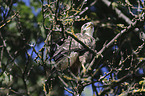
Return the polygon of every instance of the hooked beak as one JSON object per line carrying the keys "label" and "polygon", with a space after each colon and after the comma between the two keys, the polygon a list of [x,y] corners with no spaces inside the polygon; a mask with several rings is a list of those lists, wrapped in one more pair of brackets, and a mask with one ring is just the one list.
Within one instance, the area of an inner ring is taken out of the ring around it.
{"label": "hooked beak", "polygon": [[89,23],[91,24],[87,26],[87,28],[91,27],[92,29],[94,25],[92,24],[94,23]]}

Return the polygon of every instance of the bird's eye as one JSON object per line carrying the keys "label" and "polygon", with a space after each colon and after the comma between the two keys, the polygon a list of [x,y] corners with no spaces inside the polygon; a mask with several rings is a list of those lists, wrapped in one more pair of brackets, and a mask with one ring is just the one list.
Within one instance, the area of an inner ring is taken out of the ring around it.
{"label": "bird's eye", "polygon": [[87,27],[87,24],[85,24],[84,27]]}
{"label": "bird's eye", "polygon": [[82,33],[85,33],[86,31],[87,30],[82,30]]}
{"label": "bird's eye", "polygon": [[86,30],[87,26],[87,24],[86,24],[82,26],[82,30]]}

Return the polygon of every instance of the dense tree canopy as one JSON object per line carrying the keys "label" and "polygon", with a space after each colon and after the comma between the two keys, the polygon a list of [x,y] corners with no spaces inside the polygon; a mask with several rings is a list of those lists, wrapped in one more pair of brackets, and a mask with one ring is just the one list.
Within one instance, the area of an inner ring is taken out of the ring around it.
{"label": "dense tree canopy", "polygon": [[[100,96],[107,95],[118,95],[122,96],[139,95],[143,95],[145,91],[145,73],[144,75],[145,67],[145,46],[144,48],[145,30],[145,1],[143,0],[1,0],[0,3],[0,95],[3,96],[8,95],[17,96],[47,96],[80,95],[87,96],[88,93],[92,95]],[[85,72],[82,67],[79,73],[75,74],[70,70],[70,66],[64,70],[59,70],[53,57],[55,53],[68,37],[72,38],[82,45],[85,48],[79,51],[86,55],[92,54],[90,62],[85,64]],[[94,49],[89,47],[79,40],[75,34],[80,32],[81,27],[85,22],[93,22],[95,30],[93,36],[96,40]]]}

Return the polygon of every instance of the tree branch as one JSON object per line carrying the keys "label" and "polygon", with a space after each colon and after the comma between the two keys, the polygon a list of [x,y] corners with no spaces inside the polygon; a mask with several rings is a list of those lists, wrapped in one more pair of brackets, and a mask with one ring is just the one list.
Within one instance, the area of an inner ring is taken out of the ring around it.
{"label": "tree branch", "polygon": [[65,32],[66,34],[70,36],[74,39],[79,43],[90,52],[94,54],[92,55],[96,55],[96,54],[95,50],[94,50],[90,48],[88,47],[90,46],[85,45],[82,41],[77,38],[76,37],[76,36],[68,32]]}
{"label": "tree branch", "polygon": [[137,23],[141,21],[139,20],[137,20],[131,24],[125,29],[124,29],[113,38],[108,44],[104,45],[104,47],[96,54],[102,54],[104,50],[112,45],[114,41],[118,39],[122,34],[126,33],[130,30],[137,26]]}
{"label": "tree branch", "polygon": [[118,8],[114,7],[113,6],[111,2],[107,0],[102,0],[103,3],[107,5],[106,6],[110,7],[111,6],[112,6],[112,10],[116,12],[115,13],[119,16],[118,17],[123,19],[123,21],[124,19],[126,23],[130,25],[130,24],[134,23],[129,19],[131,18],[129,18],[121,12]]}

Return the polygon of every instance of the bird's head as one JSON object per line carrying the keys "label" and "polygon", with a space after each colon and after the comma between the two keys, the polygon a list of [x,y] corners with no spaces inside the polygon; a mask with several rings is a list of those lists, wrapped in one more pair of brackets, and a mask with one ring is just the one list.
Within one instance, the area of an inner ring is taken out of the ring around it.
{"label": "bird's head", "polygon": [[94,28],[93,23],[91,22],[87,22],[89,23],[85,23],[81,28],[81,33],[91,36],[93,36]]}

